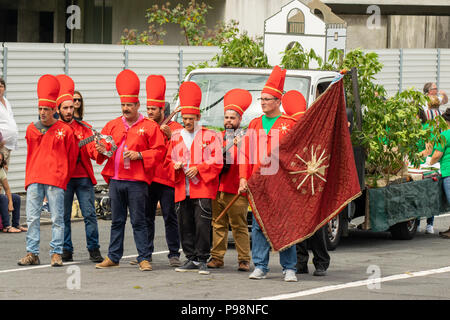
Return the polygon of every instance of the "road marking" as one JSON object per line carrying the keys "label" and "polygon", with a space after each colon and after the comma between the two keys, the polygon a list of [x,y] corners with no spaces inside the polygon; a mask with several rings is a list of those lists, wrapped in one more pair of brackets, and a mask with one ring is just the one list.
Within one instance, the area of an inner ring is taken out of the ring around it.
{"label": "road marking", "polygon": [[[30,267],[23,267],[15,269],[1,270],[0,269],[0,274],[3,273],[7,273],[20,271],[24,271],[37,269],[41,269],[51,267],[50,263],[45,265],[41,265]],[[73,262],[65,262],[64,261],[63,266],[69,265],[78,264],[86,262],[87,261],[75,261]],[[158,252],[154,252],[152,255],[162,254],[167,253],[169,253],[169,251],[160,251]],[[122,259],[125,259],[137,257],[136,253],[135,255],[123,256]]]}
{"label": "road marking", "polygon": [[289,299],[307,296],[317,294],[348,288],[371,285],[378,283],[412,278],[415,277],[427,276],[435,274],[450,272],[450,266],[441,268],[414,272],[410,272],[379,278],[375,278],[346,283],[337,285],[332,285],[291,293],[259,298],[256,300],[280,300]]}

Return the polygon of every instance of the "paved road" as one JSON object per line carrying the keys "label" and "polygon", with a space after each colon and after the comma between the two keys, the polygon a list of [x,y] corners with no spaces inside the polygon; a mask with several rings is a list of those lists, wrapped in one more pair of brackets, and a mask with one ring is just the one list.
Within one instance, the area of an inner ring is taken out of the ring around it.
{"label": "paved road", "polygon": [[[167,265],[167,247],[165,243],[162,218],[158,216],[156,223],[157,232],[153,260],[153,272],[142,272],[128,262],[137,255],[130,226],[127,222],[124,256],[119,268],[108,270],[96,270],[93,263],[89,261],[84,238],[84,223],[80,221],[72,223],[75,261],[58,268],[50,267],[49,245],[51,230],[51,225],[41,225],[41,266],[23,267],[17,265],[17,260],[25,254],[25,233],[13,234],[0,233],[0,299],[69,299],[73,300],[84,299],[119,300],[138,299],[190,300],[231,299],[235,300],[258,299],[285,299],[289,300],[304,299],[382,300],[413,299],[450,299],[450,261],[449,250],[450,240],[441,239],[436,235],[427,235],[420,231],[412,241],[391,240],[388,233],[352,232],[331,255],[331,264],[326,277],[315,277],[311,274],[299,276],[298,283],[287,283],[283,282],[277,253],[271,255],[270,263],[271,271],[265,280],[248,280],[248,273],[237,272],[237,253],[232,245],[226,255],[225,267],[206,276],[195,273],[180,274]],[[109,240],[110,221],[99,220],[101,252],[106,255]],[[436,217],[435,226],[436,231],[446,230],[450,224],[450,216]],[[315,269],[310,261],[310,273]]]}

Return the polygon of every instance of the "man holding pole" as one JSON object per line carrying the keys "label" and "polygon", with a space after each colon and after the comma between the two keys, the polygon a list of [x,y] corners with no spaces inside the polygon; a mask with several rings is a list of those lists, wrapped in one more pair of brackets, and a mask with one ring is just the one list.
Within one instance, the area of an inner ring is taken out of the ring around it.
{"label": "man holding pole", "polygon": [[224,144],[224,166],[220,178],[219,188],[216,199],[213,202],[213,219],[212,223],[213,233],[213,242],[211,252],[211,258],[207,265],[210,268],[222,268],[224,264],[224,256],[226,252],[228,241],[228,230],[230,225],[232,231],[238,256],[238,271],[249,271],[250,253],[250,246],[247,221],[248,206],[248,202],[245,196],[240,196],[227,212],[220,216],[221,213],[238,193],[239,185],[239,167],[238,163],[240,132],[239,128],[243,114],[252,102],[252,95],[247,90],[239,89],[232,89],[225,94],[224,99],[224,125],[225,131],[223,131]]}

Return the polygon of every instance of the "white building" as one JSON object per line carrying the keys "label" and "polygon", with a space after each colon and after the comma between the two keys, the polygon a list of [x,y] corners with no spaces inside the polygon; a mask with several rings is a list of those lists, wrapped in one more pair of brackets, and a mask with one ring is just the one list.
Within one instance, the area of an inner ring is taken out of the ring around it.
{"label": "white building", "polygon": [[312,49],[320,56],[326,60],[328,51],[333,48],[339,49],[345,52],[346,44],[346,25],[345,21],[333,14],[331,9],[318,0],[314,0],[307,5],[298,0],[294,0],[283,6],[279,12],[265,20],[264,41],[264,50],[268,58],[269,64],[274,65],[280,64],[283,51],[297,42],[307,51]]}

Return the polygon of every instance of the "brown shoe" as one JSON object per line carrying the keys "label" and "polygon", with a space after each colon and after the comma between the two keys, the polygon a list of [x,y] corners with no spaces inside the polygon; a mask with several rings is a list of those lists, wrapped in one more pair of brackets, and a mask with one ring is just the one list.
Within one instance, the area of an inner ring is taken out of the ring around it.
{"label": "brown shoe", "polygon": [[147,260],[142,260],[139,264],[139,269],[142,271],[152,271],[152,267],[149,261]]}
{"label": "brown shoe", "polygon": [[95,265],[96,269],[103,269],[113,267],[119,267],[119,263],[115,263],[107,257],[100,263]]}
{"label": "brown shoe", "polygon": [[224,264],[224,262],[215,258],[211,258],[209,262],[207,263],[207,267],[210,268],[223,268]]}
{"label": "brown shoe", "polygon": [[56,267],[63,266],[62,257],[60,254],[53,253],[51,257],[51,265],[52,267]]}
{"label": "brown shoe", "polygon": [[440,233],[439,234],[439,235],[441,238],[450,239],[450,230],[448,230],[448,231]]}
{"label": "brown shoe", "polygon": [[249,262],[247,261],[240,261],[239,264],[238,270],[241,271],[243,271],[248,272],[249,270]]}
{"label": "brown shoe", "polygon": [[18,261],[18,265],[24,266],[27,265],[39,265],[40,263],[39,256],[29,252],[27,255]]}

